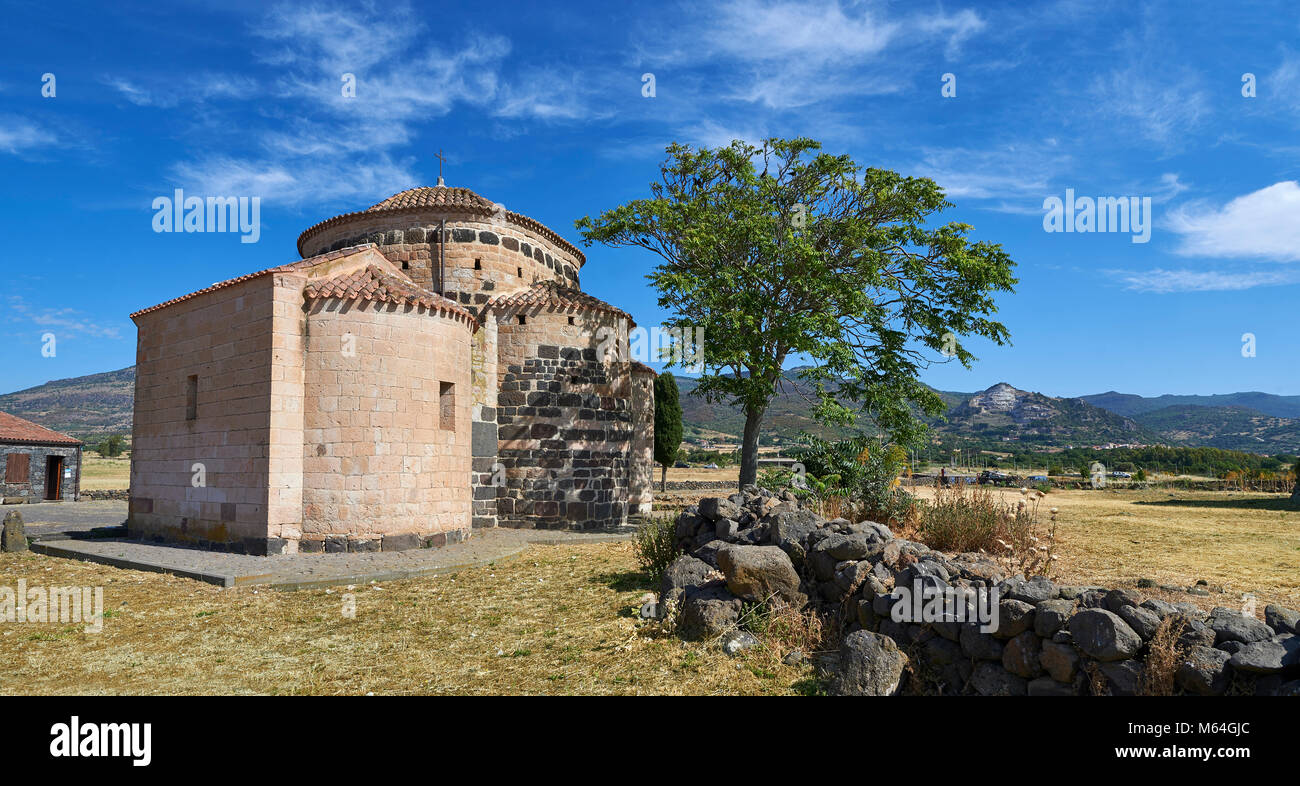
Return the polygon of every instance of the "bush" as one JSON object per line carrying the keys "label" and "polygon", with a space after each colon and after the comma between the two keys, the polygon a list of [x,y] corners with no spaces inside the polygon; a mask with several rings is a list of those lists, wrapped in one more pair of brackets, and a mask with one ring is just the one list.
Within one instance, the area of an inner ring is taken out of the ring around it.
{"label": "bush", "polygon": [[665,571],[681,553],[676,544],[676,524],[672,516],[651,516],[637,531],[633,539],[634,552],[641,566],[650,576],[653,584],[658,585]]}
{"label": "bush", "polygon": [[999,501],[988,488],[960,484],[949,487],[936,486],[934,500],[921,511],[918,538],[932,549],[957,552],[983,552],[993,554],[1009,572],[1023,573],[1027,576],[1047,575],[1055,558],[1053,554],[1057,510],[1052,508],[1049,526],[1043,531],[1038,521],[1038,502],[1043,496],[1036,491],[1022,490],[1020,499],[1014,505]]}

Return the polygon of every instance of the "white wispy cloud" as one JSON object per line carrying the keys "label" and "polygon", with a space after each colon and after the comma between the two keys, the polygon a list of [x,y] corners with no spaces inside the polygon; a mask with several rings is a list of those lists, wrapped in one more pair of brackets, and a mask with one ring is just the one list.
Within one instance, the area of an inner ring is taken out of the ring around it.
{"label": "white wispy cloud", "polygon": [[1041,200],[1050,187],[1050,182],[1069,161],[1069,155],[1056,150],[1054,145],[1025,144],[996,147],[988,149],[958,148],[926,148],[919,161],[908,172],[934,180],[950,199],[965,198],[1014,200],[1002,208],[1007,212],[1041,212]]}
{"label": "white wispy cloud", "polygon": [[16,154],[32,149],[54,145],[58,140],[55,133],[25,118],[7,115],[0,115],[0,152]]}
{"label": "white wispy cloud", "polygon": [[1149,271],[1108,271],[1129,290],[1159,294],[1222,291],[1238,291],[1263,286],[1287,285],[1300,282],[1300,271],[1283,270],[1271,271],[1240,271],[1172,269],[1157,268]]}
{"label": "white wispy cloud", "polygon": [[179,79],[172,75],[165,78],[157,78],[147,84],[121,76],[111,75],[101,77],[101,83],[115,90],[127,101],[137,106],[146,107],[171,108],[184,103],[202,103],[215,99],[253,99],[261,92],[255,80],[238,75],[217,73],[202,73]]}
{"label": "white wispy cloud", "polygon": [[32,306],[23,297],[11,294],[8,298],[8,322],[17,324],[34,325],[43,331],[52,332],[57,338],[69,338],[83,336],[116,339],[123,337],[118,327],[95,321],[82,312],[68,308],[47,308]]}
{"label": "white wispy cloud", "polygon": [[1280,262],[1300,262],[1300,184],[1296,181],[1282,181],[1231,200],[1219,207],[1201,202],[1181,206],[1171,212],[1166,228],[1182,236],[1177,253],[1187,256],[1249,258]]}

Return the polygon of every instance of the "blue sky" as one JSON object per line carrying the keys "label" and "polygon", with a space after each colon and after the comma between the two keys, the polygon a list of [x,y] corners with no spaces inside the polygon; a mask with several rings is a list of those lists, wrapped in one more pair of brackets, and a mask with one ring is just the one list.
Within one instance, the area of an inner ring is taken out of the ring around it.
{"label": "blue sky", "polygon": [[[437,180],[436,150],[447,151],[446,177],[578,241],[573,220],[645,195],[669,141],[715,146],[736,139],[807,135],[863,164],[935,178],[956,205],[943,218],[973,224],[973,238],[1002,243],[1019,265],[1017,292],[998,301],[1014,343],[1004,349],[975,342],[976,366],[935,365],[923,380],[942,389],[974,391],[1001,381],[1056,396],[1116,390],[1145,394],[1249,391],[1300,394],[1296,311],[1300,293],[1300,13],[1289,1],[1189,10],[1186,3],[903,3],[799,2],[492,4],[35,3],[10,0],[0,50],[0,214],[3,218],[0,392],[133,364],[136,334],[128,313],[233,276],[294,260],[296,235],[319,220]],[[255,244],[230,234],[154,233],[152,201],[177,189],[192,195],[261,197],[261,234]],[[1153,216],[1149,243],[1123,233],[1049,233],[1044,230],[1044,199],[1075,195],[1150,198]],[[654,260],[641,252],[593,247],[583,274],[583,289],[626,308],[647,327],[664,319],[644,278]],[[356,97],[341,96],[344,73],[356,75]],[[44,333],[57,337],[54,357],[42,356]],[[1254,74],[1255,97],[1243,97],[1243,74]],[[654,74],[655,97],[641,95],[645,73]],[[945,73],[955,77],[956,97],[942,96]],[[54,74],[54,97],[43,97],[44,74]],[[1254,335],[1255,356],[1241,353],[1246,333]]]}

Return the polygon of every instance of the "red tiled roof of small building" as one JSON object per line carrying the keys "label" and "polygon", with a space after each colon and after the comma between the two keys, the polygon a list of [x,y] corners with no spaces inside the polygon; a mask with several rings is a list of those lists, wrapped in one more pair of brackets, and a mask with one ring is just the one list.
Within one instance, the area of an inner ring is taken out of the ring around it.
{"label": "red tiled roof of small building", "polygon": [[653,376],[657,376],[657,372],[647,365],[638,361],[632,361],[631,366],[633,373],[648,374]]}
{"label": "red tiled roof of small building", "polygon": [[216,283],[210,286],[130,314],[131,319],[193,298],[197,296],[267,275],[284,272],[291,272],[350,255],[368,248],[375,248],[374,244],[367,243],[330,252],[248,274]]}
{"label": "red tiled roof of small building", "polygon": [[5,412],[0,412],[0,442],[7,443],[75,445],[83,445],[81,441]]}
{"label": "red tiled roof of small building", "polygon": [[374,265],[370,265],[365,268],[328,279],[312,281],[304,288],[304,297],[310,299],[364,300],[385,303],[418,305],[455,314],[471,322],[475,322],[473,314],[448,298],[422,288],[411,281],[388,273]]}
{"label": "red tiled roof of small building", "polygon": [[[377,213],[439,209],[485,216],[493,215],[498,207],[494,203],[467,188],[459,187],[435,186],[411,188],[398,193],[364,210],[341,214],[318,223],[303,231],[298,240],[298,249],[302,254],[304,243],[308,238],[325,229],[352,219]],[[585,265],[586,257],[577,247],[540,222],[527,216],[506,210],[504,214],[507,221],[535,232],[569,253],[576,259],[579,267]]]}
{"label": "red tiled roof of small building", "polygon": [[545,307],[557,310],[579,310],[603,312],[626,318],[631,328],[636,325],[628,313],[608,303],[572,287],[568,287],[552,280],[539,282],[524,290],[499,296],[491,302],[492,307],[499,311],[518,311],[536,307]]}

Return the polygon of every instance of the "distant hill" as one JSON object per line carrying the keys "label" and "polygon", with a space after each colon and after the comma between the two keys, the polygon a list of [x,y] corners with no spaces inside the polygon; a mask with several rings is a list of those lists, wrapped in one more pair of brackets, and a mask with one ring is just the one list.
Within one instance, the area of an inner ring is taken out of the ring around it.
{"label": "distant hill", "polygon": [[0,396],[0,410],[32,421],[91,443],[110,433],[130,434],[133,414],[134,366],[120,370],[67,379],[55,380],[42,385]]}
{"label": "distant hill", "polygon": [[[1300,396],[1279,396],[1254,392],[1208,396],[1162,396],[1149,398],[1114,392],[1076,398],[1056,398],[1001,383],[977,393],[936,391],[948,407],[947,422],[930,421],[935,437],[953,437],[990,447],[1012,444],[1032,448],[1113,443],[1131,443],[1213,447],[1264,454],[1300,453]],[[130,433],[134,385],[134,366],[116,371],[54,381],[0,397],[0,409],[92,443],[109,433]],[[794,442],[804,430],[830,439],[850,433],[851,429],[828,428],[817,423],[808,415],[815,400],[811,389],[789,374],[764,419],[763,442]],[[696,380],[678,376],[686,439],[740,437],[744,421],[742,411],[725,403],[711,404],[692,394]]]}
{"label": "distant hill", "polygon": [[1285,396],[1255,392],[1249,392],[1209,395],[1175,395],[1167,394],[1155,397],[1147,397],[1110,391],[1105,393],[1082,396],[1082,399],[1096,406],[1127,417],[1133,417],[1149,412],[1175,406],[1226,407],[1244,407],[1269,416],[1288,418],[1300,418],[1300,396]]}
{"label": "distant hill", "polygon": [[1239,406],[1218,406],[1176,405],[1138,414],[1135,419],[1145,427],[1163,434],[1171,444],[1210,447],[1273,455],[1300,453],[1300,419],[1273,416],[1250,408]]}
{"label": "distant hill", "polygon": [[[1077,399],[1060,399],[1017,389],[1007,383],[1000,383],[978,394],[936,391],[948,406],[947,423],[937,419],[930,421],[934,434],[958,436],[988,444],[1011,442],[1040,446],[1073,444],[1126,443],[1150,444],[1164,441],[1161,435],[1150,430],[1135,421]],[[827,438],[848,433],[849,429],[831,429],[816,423],[808,413],[814,398],[809,388],[796,379],[787,377],[783,391],[774,398],[764,421],[764,441],[795,441],[802,430]],[[688,393],[696,387],[694,379],[678,378],[687,437],[724,434],[737,437],[742,433],[744,420],[741,410],[722,404],[710,404]]]}

